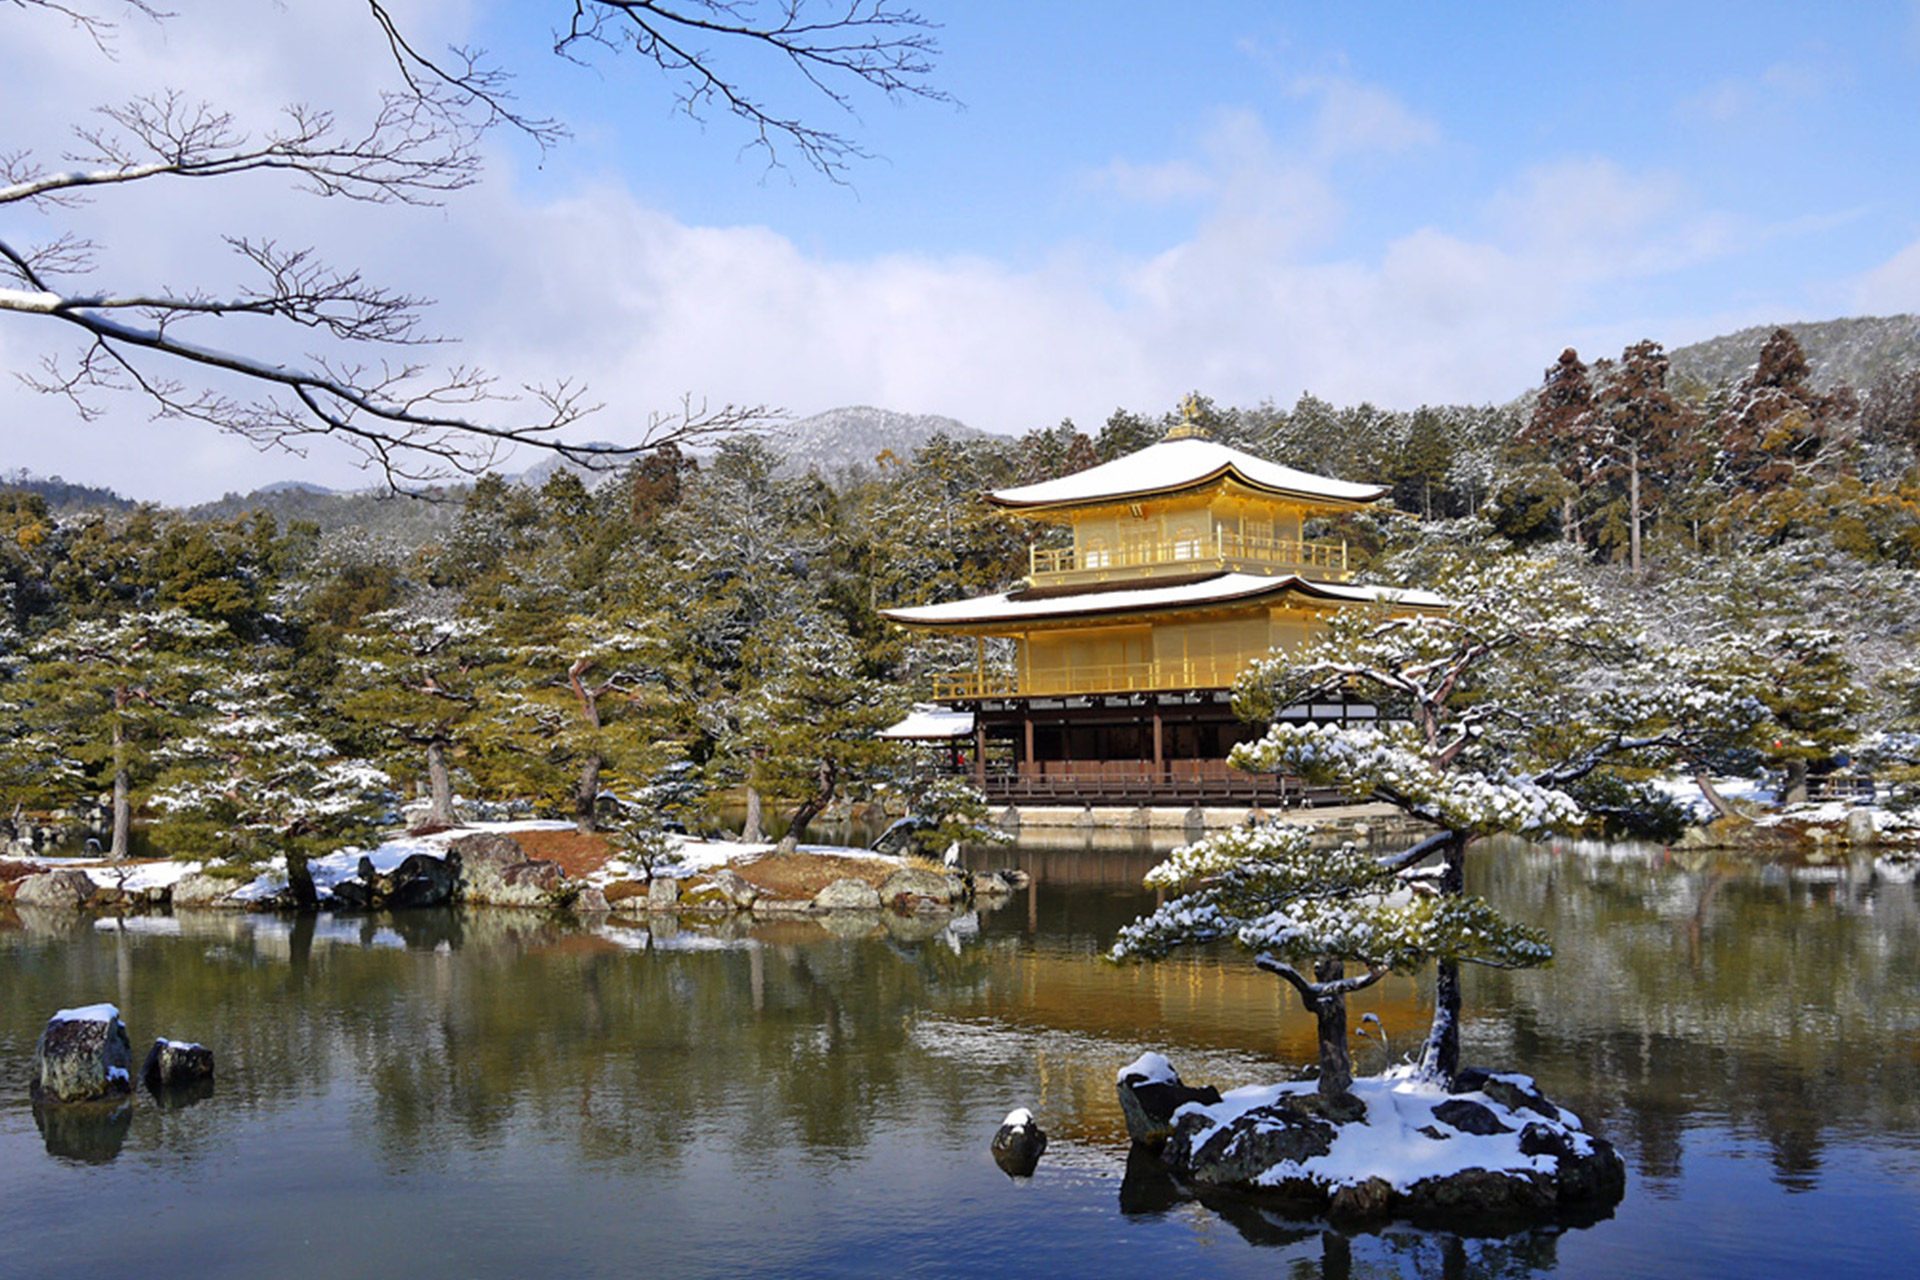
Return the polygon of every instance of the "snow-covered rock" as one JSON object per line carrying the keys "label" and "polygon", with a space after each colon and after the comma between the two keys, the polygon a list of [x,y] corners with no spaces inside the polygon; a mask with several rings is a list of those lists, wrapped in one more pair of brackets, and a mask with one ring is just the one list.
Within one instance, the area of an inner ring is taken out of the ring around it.
{"label": "snow-covered rock", "polygon": [[36,1100],[75,1102],[128,1094],[131,1090],[131,1057],[129,1036],[115,1005],[99,1004],[80,1008],[58,1010],[47,1023],[34,1048],[30,1081],[31,1092]]}
{"label": "snow-covered rock", "polygon": [[990,1150],[997,1165],[1011,1177],[1031,1177],[1048,1143],[1047,1135],[1038,1126],[1030,1110],[1018,1108],[1008,1114],[992,1140]]}
{"label": "snow-covered rock", "polygon": [[1183,1084],[1169,1060],[1161,1054],[1148,1052],[1118,1071],[1116,1081],[1118,1099],[1132,1142],[1152,1150],[1160,1150],[1172,1133],[1172,1116],[1189,1101],[1212,1105],[1222,1100],[1218,1090],[1210,1086],[1191,1088]]}
{"label": "snow-covered rock", "polygon": [[206,1084],[212,1081],[214,1073],[214,1056],[211,1050],[200,1044],[162,1037],[156,1039],[145,1060],[141,1074],[142,1081],[150,1089],[158,1090],[182,1086]]}
{"label": "snow-covered rock", "polygon": [[[1340,1218],[1400,1217],[1437,1224],[1511,1222],[1609,1211],[1624,1192],[1625,1165],[1609,1143],[1584,1131],[1578,1119],[1547,1101],[1527,1076],[1476,1071],[1463,1072],[1451,1093],[1405,1069],[1380,1077],[1356,1079],[1349,1099],[1324,1099],[1310,1081],[1235,1089],[1210,1102],[1192,1101],[1177,1108],[1160,1157],[1177,1180],[1188,1187],[1276,1198]],[[1143,1061],[1137,1075],[1146,1088],[1169,1087],[1160,1063]]]}

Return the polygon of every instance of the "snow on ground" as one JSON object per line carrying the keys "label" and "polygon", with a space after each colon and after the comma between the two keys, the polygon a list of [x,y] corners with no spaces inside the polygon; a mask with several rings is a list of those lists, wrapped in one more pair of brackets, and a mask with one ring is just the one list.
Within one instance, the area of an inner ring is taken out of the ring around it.
{"label": "snow on ground", "polygon": [[[411,856],[419,854],[438,859],[445,857],[452,842],[470,835],[486,833],[511,834],[518,831],[574,829],[572,822],[549,820],[523,820],[517,821],[479,822],[423,836],[403,835],[389,839],[368,851],[353,845],[309,861],[308,866],[317,891],[325,898],[334,885],[357,878],[360,859],[366,857],[380,875],[392,872]],[[270,898],[285,889],[288,883],[285,858],[278,856],[265,865],[267,869],[253,881],[235,890],[230,896],[237,901],[258,901]]]}
{"label": "snow on ground", "polygon": [[168,861],[145,863],[129,868],[118,867],[111,865],[85,867],[86,872],[95,885],[105,888],[116,888],[131,892],[172,886],[180,879],[203,869],[203,862]]}
{"label": "snow on ground", "polygon": [[[673,836],[670,852],[654,862],[652,875],[682,879],[713,872],[735,863],[748,861],[771,853],[777,847],[771,842],[760,843]],[[619,881],[650,879],[646,870],[635,861],[616,856],[588,876],[588,882],[603,885]],[[825,845],[799,845],[798,852],[826,856],[884,861],[899,861],[895,856],[861,848]]]}
{"label": "snow on ground", "polygon": [[[1428,1178],[1449,1176],[1468,1169],[1554,1174],[1556,1166],[1553,1156],[1527,1156],[1519,1148],[1521,1132],[1528,1123],[1546,1123],[1533,1113],[1512,1111],[1482,1092],[1449,1094],[1436,1084],[1414,1078],[1410,1066],[1379,1077],[1355,1078],[1350,1091],[1367,1105],[1366,1123],[1339,1125],[1334,1143],[1325,1155],[1275,1164],[1255,1180],[1269,1186],[1304,1177],[1327,1186],[1353,1185],[1380,1176],[1401,1192]],[[1312,1094],[1317,1086],[1311,1081],[1232,1089],[1216,1104],[1188,1103],[1175,1112],[1175,1120],[1189,1114],[1203,1115],[1216,1126],[1226,1126],[1254,1108],[1271,1105],[1288,1095]],[[1485,1106],[1513,1132],[1479,1135],[1456,1130],[1433,1115],[1436,1106],[1459,1097]],[[1585,1153],[1592,1147],[1576,1116],[1562,1110],[1561,1122],[1576,1150]],[[1533,1092],[1533,1082],[1525,1076],[1508,1074],[1498,1077]],[[1419,1132],[1425,1126],[1448,1136],[1441,1141]],[[1197,1136],[1191,1146],[1197,1150],[1206,1139]]]}
{"label": "snow on ground", "polygon": [[[1650,783],[1688,813],[1694,822],[1705,823],[1717,815],[1691,776],[1673,774],[1652,779]],[[1715,777],[1710,780],[1715,789],[1723,798],[1736,805],[1768,806],[1777,802],[1774,790],[1764,780],[1741,777]]]}

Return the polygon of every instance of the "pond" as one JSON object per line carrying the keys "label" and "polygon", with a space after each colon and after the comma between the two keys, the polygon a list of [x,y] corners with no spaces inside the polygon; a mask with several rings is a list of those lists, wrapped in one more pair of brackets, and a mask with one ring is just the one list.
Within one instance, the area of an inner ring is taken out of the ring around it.
{"label": "pond", "polygon": [[[1224,953],[1121,969],[1099,959],[1117,928],[1153,902],[1138,886],[1151,850],[1023,847],[995,857],[1031,869],[1035,885],[1003,907],[927,930],[818,924],[596,928],[502,911],[297,920],[219,915],[115,921],[7,914],[0,921],[0,1276],[16,1279],[122,1269],[215,1276],[776,1275],[1903,1275],[1920,1259],[1920,917],[1910,876],[1896,864],[1765,865],[1614,845],[1509,846],[1475,852],[1469,886],[1555,935],[1560,957],[1546,972],[1468,975],[1466,1061],[1521,1067],[1622,1148],[1629,1194],[1612,1219],[1588,1228],[1482,1241],[1399,1229],[1347,1239],[1308,1225],[1166,1201],[1128,1172],[1113,1072],[1148,1046],[1165,1049],[1189,1080],[1237,1085],[1284,1075],[1313,1057],[1313,1024],[1276,982]],[[159,1033],[206,1041],[221,1057],[214,1096],[173,1110],[141,1096],[123,1124],[38,1127],[23,1085],[34,1039],[52,1009],[101,1000],[123,1007],[137,1050]],[[1356,999],[1383,1021],[1390,1046],[1357,1045],[1362,1071],[1416,1044],[1430,1008],[1426,984],[1394,979]],[[986,1151],[1000,1117],[1030,1105],[1053,1140],[1032,1181],[1007,1180]]]}

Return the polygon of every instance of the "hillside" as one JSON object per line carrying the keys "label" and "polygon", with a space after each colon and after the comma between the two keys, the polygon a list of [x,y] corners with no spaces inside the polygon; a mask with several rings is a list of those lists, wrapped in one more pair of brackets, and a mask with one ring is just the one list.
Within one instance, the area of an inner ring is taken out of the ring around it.
{"label": "hillside", "polygon": [[795,475],[814,470],[827,477],[854,467],[871,466],[878,455],[887,450],[904,459],[937,435],[959,438],[984,438],[988,434],[944,415],[910,414],[866,406],[849,406],[828,411],[774,427],[768,434],[769,443],[786,457],[784,470]]}
{"label": "hillside", "polygon": [[[1887,317],[1856,317],[1784,325],[1799,339],[1809,359],[1815,384],[1824,390],[1843,384],[1859,389],[1870,388],[1883,373],[1920,364],[1920,316],[1900,315]],[[1776,326],[1764,324],[1672,350],[1673,377],[1680,386],[1708,388],[1741,375],[1753,364],[1763,343]]]}

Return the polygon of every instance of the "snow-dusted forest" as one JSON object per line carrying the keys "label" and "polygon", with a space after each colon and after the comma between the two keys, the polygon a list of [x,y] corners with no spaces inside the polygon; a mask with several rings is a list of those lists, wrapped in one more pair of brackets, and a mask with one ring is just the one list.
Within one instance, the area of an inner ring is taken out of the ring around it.
{"label": "snow-dusted forest", "polygon": [[[275,519],[272,494],[196,514],[100,500],[100,494],[19,478],[3,492],[0,786],[16,814],[89,811],[114,850],[143,834],[158,851],[251,858],[345,842],[419,795],[442,822],[455,794],[598,824],[603,791],[662,821],[702,821],[743,787],[812,814],[899,781],[902,758],[870,735],[924,692],[928,671],[972,659],[887,625],[876,610],[1002,588],[1026,571],[1028,529],[983,502],[986,489],[1056,476],[1156,441],[1177,415],[1117,412],[1092,432],[1064,423],[1019,437],[943,438],[826,474],[783,468],[778,434],[737,434],[700,456],[665,447],[604,473],[559,469],[525,484],[492,477],[424,499],[311,498],[310,518]],[[1920,535],[1920,379],[1894,371],[1867,388],[1819,387],[1793,334],[1769,335],[1744,371],[1714,386],[1679,385],[1653,343],[1589,364],[1570,352],[1549,366],[1538,394],[1506,407],[1389,412],[1317,402],[1230,409],[1199,398],[1196,417],[1221,440],[1298,467],[1393,485],[1392,502],[1326,529],[1359,554],[1362,578],[1460,591],[1499,566],[1524,564],[1539,580],[1517,607],[1566,598],[1542,618],[1587,639],[1537,693],[1688,688],[1753,710],[1638,771],[1612,772],[1592,810],[1632,828],[1670,832],[1678,813],[1638,777],[1659,773],[1766,776],[1795,791],[1830,771],[1868,765],[1889,785],[1904,777],[1920,672],[1911,659]],[[1634,674],[1619,665],[1620,644],[1634,645]]]}

